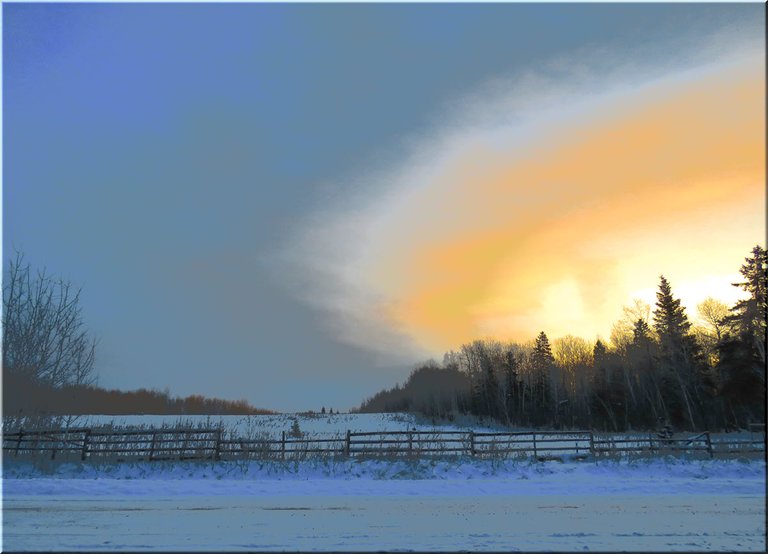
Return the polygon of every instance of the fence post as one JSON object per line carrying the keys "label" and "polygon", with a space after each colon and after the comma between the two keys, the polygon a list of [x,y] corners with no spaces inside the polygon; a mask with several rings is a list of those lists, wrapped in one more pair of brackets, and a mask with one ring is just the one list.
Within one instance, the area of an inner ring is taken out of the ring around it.
{"label": "fence post", "polygon": [[589,449],[590,455],[594,456],[594,436],[593,431],[589,431]]}
{"label": "fence post", "polygon": [[286,444],[286,434],[284,430],[282,431],[281,440],[281,460],[285,460]]}
{"label": "fence post", "polygon": [[474,431],[470,431],[469,437],[470,439],[470,455],[473,456],[476,454],[475,441],[475,435]]}
{"label": "fence post", "polygon": [[344,449],[344,453],[346,456],[350,456],[351,431],[347,429],[346,436],[345,445]]}
{"label": "fence post", "polygon": [[153,430],[152,434],[152,438],[150,448],[149,460],[151,461],[153,460],[156,444],[156,440],[157,432]]}
{"label": "fence post", "polygon": [[87,457],[91,430],[87,428],[84,432],[83,444],[81,458],[82,461],[85,461]]}
{"label": "fence post", "polygon": [[652,453],[654,452],[653,437],[653,433],[649,433],[649,448]]}
{"label": "fence post", "polygon": [[216,436],[214,448],[214,459],[219,462],[221,454],[222,431],[220,428],[216,432]]}
{"label": "fence post", "polygon": [[21,442],[22,442],[24,433],[23,428],[20,428],[19,430],[15,452],[15,455],[18,456],[20,448]]}
{"label": "fence post", "polygon": [[409,455],[413,454],[412,453],[413,447],[413,433],[411,432],[409,432],[409,444],[408,442]]}
{"label": "fence post", "polygon": [[713,458],[713,451],[710,433],[708,430],[705,434],[706,440],[707,448],[710,458]]}
{"label": "fence post", "polygon": [[535,431],[532,435],[533,444],[534,456],[536,458],[538,458],[537,449],[536,436]]}

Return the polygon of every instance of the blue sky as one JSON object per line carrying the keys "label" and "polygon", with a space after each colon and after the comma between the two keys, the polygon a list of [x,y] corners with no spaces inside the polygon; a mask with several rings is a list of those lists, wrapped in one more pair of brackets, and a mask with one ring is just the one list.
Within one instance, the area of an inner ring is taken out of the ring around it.
{"label": "blue sky", "polygon": [[[355,5],[4,4],[3,9],[3,95],[4,103],[3,246],[6,265],[12,249],[22,249],[29,261],[82,286],[86,321],[100,341],[97,369],[101,386],[121,388],[169,388],[173,394],[202,394],[249,401],[261,407],[282,410],[355,407],[364,397],[405,378],[418,358],[407,337],[390,329],[387,345],[402,337],[402,351],[390,357],[360,340],[346,340],[328,309],[301,296],[290,285],[302,268],[280,262],[295,233],[311,233],[314,218],[353,197],[377,194],[361,175],[379,173],[413,154],[413,142],[429,140],[477,91],[526,71],[540,70],[556,82],[559,70],[540,69],[548,62],[584,52],[610,53],[612,59],[649,66],[696,55],[696,43],[732,25],[758,34],[765,8],[759,5]],[[592,68],[603,58],[583,55],[583,64]]]}

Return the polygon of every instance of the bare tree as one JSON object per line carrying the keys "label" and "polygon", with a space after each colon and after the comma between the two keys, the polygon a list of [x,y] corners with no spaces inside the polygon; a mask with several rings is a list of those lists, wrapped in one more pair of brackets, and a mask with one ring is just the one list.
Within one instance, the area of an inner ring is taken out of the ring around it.
{"label": "bare tree", "polygon": [[707,297],[706,299],[697,305],[698,314],[701,320],[706,323],[709,329],[714,332],[717,342],[721,340],[723,331],[726,329],[727,322],[727,318],[730,313],[729,307],[724,303],[711,297]]}
{"label": "bare tree", "polygon": [[74,289],[69,282],[46,275],[45,270],[33,272],[29,264],[24,263],[23,254],[17,252],[15,258],[10,261],[3,288],[3,313],[2,364],[5,375],[54,386],[94,384],[95,380],[93,368],[96,342],[84,327],[80,302],[80,289]]}
{"label": "bare tree", "polygon": [[622,307],[623,314],[621,319],[613,324],[610,337],[611,344],[615,350],[622,352],[626,351],[627,347],[632,343],[634,326],[638,320],[643,320],[646,324],[650,324],[650,318],[651,308],[649,304],[638,298],[634,298],[631,305]]}

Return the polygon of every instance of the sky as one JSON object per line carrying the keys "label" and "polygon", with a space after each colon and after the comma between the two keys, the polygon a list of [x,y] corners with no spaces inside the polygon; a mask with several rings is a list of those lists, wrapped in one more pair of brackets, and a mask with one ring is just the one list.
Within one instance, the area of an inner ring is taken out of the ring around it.
{"label": "sky", "polygon": [[407,377],[415,363],[480,337],[527,341],[543,330],[550,336],[605,337],[634,297],[653,303],[659,275],[664,273],[690,313],[707,295],[733,303],[739,266],[754,245],[765,241],[765,8],[760,4],[592,4],[382,5],[176,4],[3,4],[3,260],[21,249],[30,263],[82,286],[84,318],[99,342],[96,367],[101,387],[170,389],[173,395],[201,394],[248,401],[260,407],[284,411],[357,406],[364,398]]}

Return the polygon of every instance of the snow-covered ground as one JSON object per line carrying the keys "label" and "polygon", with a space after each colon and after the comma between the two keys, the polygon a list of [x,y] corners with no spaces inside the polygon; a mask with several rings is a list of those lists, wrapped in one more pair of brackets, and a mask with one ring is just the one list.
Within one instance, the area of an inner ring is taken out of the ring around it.
{"label": "snow-covered ground", "polygon": [[[246,437],[267,434],[278,437],[282,431],[291,431],[294,420],[298,422],[301,432],[309,434],[343,436],[347,430],[354,432],[398,431],[409,430],[427,431],[438,429],[445,431],[492,430],[499,428],[481,424],[473,417],[463,417],[460,422],[454,423],[433,421],[408,414],[393,413],[389,414],[295,414],[287,414],[246,416],[183,416],[149,415],[116,416],[106,415],[68,417],[56,422],[56,426],[85,427],[99,427],[103,426],[159,428],[160,427],[221,428],[230,433],[240,437]],[[18,425],[6,424],[9,431],[15,431]]]}
{"label": "snow-covered ground", "polygon": [[[182,463],[149,462],[112,464],[43,462],[33,464],[8,458],[3,469],[3,548],[7,550],[316,550],[600,550],[665,551],[718,550],[763,551],[765,547],[765,461],[678,458],[564,463],[458,457],[447,459],[386,460],[330,458],[284,462],[245,461]],[[418,430],[493,431],[502,429],[467,418],[448,424],[397,414],[272,415],[268,416],[88,416],[70,421],[71,426],[220,427],[239,437],[279,436],[296,422],[307,436],[343,436],[347,430],[362,432]]]}
{"label": "snow-covered ground", "polygon": [[706,550],[765,551],[765,463],[761,461],[668,459],[659,460],[546,463],[470,459],[397,461],[321,460],[298,462],[141,463],[105,465],[61,464],[45,469],[13,461],[4,467],[3,496],[3,548],[11,550],[361,550],[584,550],[679,551]]}
{"label": "snow-covered ground", "polygon": [[[533,429],[516,427],[511,429],[501,424],[471,416],[458,416],[454,422],[426,418],[404,413],[364,414],[341,413],[329,414],[286,414],[245,416],[202,416],[136,415],[124,416],[102,415],[78,416],[60,416],[53,421],[42,425],[46,428],[75,427],[81,428],[110,427],[171,428],[179,427],[196,428],[220,428],[230,435],[242,438],[267,437],[278,438],[282,432],[290,432],[295,421],[305,437],[343,437],[347,430],[355,432],[406,431],[471,431],[479,432],[528,431]],[[743,429],[739,432],[723,433],[712,433],[712,440],[761,439],[762,435],[755,435]],[[633,436],[643,439],[648,437],[648,432],[631,432],[627,433],[598,433],[603,438],[625,438]],[[3,422],[3,427],[10,433],[18,430],[21,422],[7,417]],[[29,430],[41,426],[41,423],[26,423],[21,426]],[[696,435],[690,432],[680,431],[675,435],[680,438]]]}

